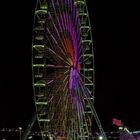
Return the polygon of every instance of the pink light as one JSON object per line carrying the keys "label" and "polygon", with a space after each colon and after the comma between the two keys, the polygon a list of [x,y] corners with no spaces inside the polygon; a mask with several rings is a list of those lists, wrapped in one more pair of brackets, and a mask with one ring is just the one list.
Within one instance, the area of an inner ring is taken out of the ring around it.
{"label": "pink light", "polygon": [[115,118],[112,119],[113,124],[118,125],[116,126],[121,126],[122,124],[121,120],[119,120]]}

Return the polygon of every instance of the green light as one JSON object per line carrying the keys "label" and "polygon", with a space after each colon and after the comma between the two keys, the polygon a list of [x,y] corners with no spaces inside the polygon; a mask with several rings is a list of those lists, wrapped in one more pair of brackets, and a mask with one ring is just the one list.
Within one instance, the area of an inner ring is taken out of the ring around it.
{"label": "green light", "polygon": [[47,84],[41,83],[35,83],[34,86],[45,86]]}
{"label": "green light", "polygon": [[46,2],[45,2],[41,4],[40,8],[43,10],[47,10],[48,8],[48,6]]}
{"label": "green light", "polygon": [[48,119],[39,119],[40,122],[50,122],[50,120]]}
{"label": "green light", "polygon": [[44,48],[44,45],[33,45],[33,48]]}
{"label": "green light", "polygon": [[34,12],[36,13],[34,14],[38,14],[39,12],[39,14],[42,13],[47,14],[47,10],[38,10]]}
{"label": "green light", "polygon": [[33,64],[33,67],[44,67],[46,65],[44,64]]}
{"label": "green light", "polygon": [[37,106],[38,105],[47,105],[49,103],[45,102],[35,102]]}

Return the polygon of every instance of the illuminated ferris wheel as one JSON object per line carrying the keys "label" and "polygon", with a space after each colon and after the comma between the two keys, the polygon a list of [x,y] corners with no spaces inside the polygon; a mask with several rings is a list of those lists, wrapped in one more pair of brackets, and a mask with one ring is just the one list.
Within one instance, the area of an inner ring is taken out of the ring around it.
{"label": "illuminated ferris wheel", "polygon": [[36,6],[34,18],[33,37],[33,44],[32,48],[33,56],[33,75],[34,97],[36,107],[37,117],[39,124],[43,140],[47,137],[56,139],[63,138],[70,140],[88,140],[92,135],[92,118],[94,117],[100,128],[103,134],[101,126],[96,113],[93,106],[94,98],[94,59],[93,44],[91,32],[91,28],[89,20],[87,8],[85,0],[38,0]]}

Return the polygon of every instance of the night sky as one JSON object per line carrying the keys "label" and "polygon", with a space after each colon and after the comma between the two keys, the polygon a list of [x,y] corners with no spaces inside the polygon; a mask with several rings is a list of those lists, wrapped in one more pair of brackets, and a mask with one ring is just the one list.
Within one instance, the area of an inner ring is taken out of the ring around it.
{"label": "night sky", "polygon": [[[139,64],[140,57],[139,53],[140,41],[140,19],[138,3],[134,1],[126,2],[106,0],[92,0],[88,2],[89,13],[91,20],[91,26],[93,31],[93,35],[95,55],[95,107],[105,131],[117,130],[112,124],[111,119],[115,117],[121,120],[131,131],[140,130],[140,100],[139,96],[140,92],[140,71]],[[6,7],[6,12],[3,12],[1,19],[2,24],[1,28],[2,32],[1,31],[2,39],[1,37],[0,74],[1,72],[0,81],[0,128],[6,127],[11,128],[15,128],[19,126],[26,128],[35,110],[34,106],[32,84],[31,56],[33,16],[35,3],[33,0],[25,0],[21,2],[10,1]]]}

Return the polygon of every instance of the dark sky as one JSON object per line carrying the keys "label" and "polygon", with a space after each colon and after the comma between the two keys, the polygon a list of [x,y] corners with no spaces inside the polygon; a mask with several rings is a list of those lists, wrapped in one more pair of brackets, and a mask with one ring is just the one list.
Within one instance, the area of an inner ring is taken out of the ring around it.
{"label": "dark sky", "polygon": [[[89,14],[91,19],[91,23],[93,32],[95,55],[95,82],[95,107],[105,131],[111,131],[115,128],[112,125],[111,119],[114,117],[121,119],[124,124],[127,125],[130,130],[140,130],[140,101],[139,97],[140,91],[140,73],[139,62],[140,58],[139,51],[140,44],[139,37],[140,39],[139,19],[140,19],[138,3],[134,1],[127,2],[106,0],[92,0],[88,2]],[[32,86],[31,56],[32,33],[33,15],[34,6],[35,2],[27,0],[20,2],[13,1],[8,4],[5,11],[2,15],[1,20],[2,24],[1,29],[2,30],[0,63],[1,65],[0,71],[1,75],[0,82],[0,128],[5,127],[16,127],[21,126],[25,128],[30,120],[34,112],[34,106]]]}

